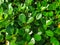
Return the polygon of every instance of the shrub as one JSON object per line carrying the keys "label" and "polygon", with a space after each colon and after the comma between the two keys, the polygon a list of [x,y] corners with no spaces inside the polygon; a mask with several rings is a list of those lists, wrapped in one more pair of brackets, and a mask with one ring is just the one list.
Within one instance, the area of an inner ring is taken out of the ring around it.
{"label": "shrub", "polygon": [[9,45],[7,44],[14,45],[60,45],[60,0],[0,0],[0,45],[6,45],[4,44]]}

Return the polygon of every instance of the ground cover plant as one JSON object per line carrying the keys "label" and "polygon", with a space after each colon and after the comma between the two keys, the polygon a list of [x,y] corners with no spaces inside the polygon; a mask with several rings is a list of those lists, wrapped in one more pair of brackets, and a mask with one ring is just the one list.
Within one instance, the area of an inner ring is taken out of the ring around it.
{"label": "ground cover plant", "polygon": [[0,0],[0,45],[60,45],[60,0]]}

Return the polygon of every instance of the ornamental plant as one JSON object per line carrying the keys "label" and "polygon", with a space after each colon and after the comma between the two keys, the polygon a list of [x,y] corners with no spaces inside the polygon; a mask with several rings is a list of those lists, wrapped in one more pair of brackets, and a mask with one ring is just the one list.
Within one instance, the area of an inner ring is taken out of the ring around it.
{"label": "ornamental plant", "polygon": [[60,45],[60,0],[0,0],[0,45]]}

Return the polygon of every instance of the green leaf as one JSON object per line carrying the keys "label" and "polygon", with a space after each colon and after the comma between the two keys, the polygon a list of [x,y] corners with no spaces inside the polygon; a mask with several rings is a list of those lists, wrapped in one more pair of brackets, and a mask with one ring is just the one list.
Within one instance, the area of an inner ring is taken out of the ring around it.
{"label": "green leaf", "polygon": [[24,34],[24,30],[22,29],[20,29],[19,31],[18,29],[19,35],[23,35]]}
{"label": "green leaf", "polygon": [[36,15],[36,20],[38,20],[42,17],[42,13],[41,15],[40,13]]}
{"label": "green leaf", "polygon": [[7,34],[6,35],[6,39],[9,40],[10,40],[12,36]]}
{"label": "green leaf", "polygon": [[8,2],[8,0],[4,0],[7,2]]}
{"label": "green leaf", "polygon": [[10,43],[10,45],[16,45],[15,40],[12,40]]}
{"label": "green leaf", "polygon": [[59,45],[59,41],[54,37],[51,37],[50,39],[50,43],[54,44],[55,45]]}
{"label": "green leaf", "polygon": [[0,15],[4,14],[3,13],[3,7],[0,7]]}
{"label": "green leaf", "polygon": [[6,32],[9,34],[13,34],[14,32],[14,27],[10,25],[8,27],[7,25]]}
{"label": "green leaf", "polygon": [[28,45],[34,45],[33,42],[29,42]]}
{"label": "green leaf", "polygon": [[26,5],[31,5],[33,0],[25,0]]}
{"label": "green leaf", "polygon": [[8,16],[8,14],[4,13],[4,18],[6,19]]}
{"label": "green leaf", "polygon": [[53,11],[49,12],[49,16],[53,16],[53,12],[51,12]]}
{"label": "green leaf", "polygon": [[34,21],[34,17],[30,17],[27,21],[27,24],[32,23]]}
{"label": "green leaf", "polygon": [[36,2],[37,4],[37,8],[40,9],[41,5],[41,3],[40,2]]}
{"label": "green leaf", "polygon": [[39,25],[41,25],[36,21],[34,24],[38,26]]}
{"label": "green leaf", "polygon": [[42,6],[46,6],[47,5],[47,1],[43,1],[41,2]]}
{"label": "green leaf", "polygon": [[26,40],[29,41],[30,41],[31,37],[28,33],[26,36]]}
{"label": "green leaf", "polygon": [[47,36],[53,37],[54,35],[54,34],[51,30],[47,30],[46,33]]}
{"label": "green leaf", "polygon": [[43,15],[48,17],[48,12],[43,12]]}
{"label": "green leaf", "polygon": [[3,2],[4,4],[4,0],[0,0],[0,6]]}
{"label": "green leaf", "polygon": [[39,34],[35,34],[34,37],[36,41],[40,41],[41,40],[41,36]]}
{"label": "green leaf", "polygon": [[11,2],[8,6],[8,14],[12,14],[13,10],[12,4]]}
{"label": "green leaf", "polygon": [[1,33],[0,35],[0,41],[4,40],[3,39],[3,35]]}
{"label": "green leaf", "polygon": [[19,17],[19,21],[23,22],[21,23],[26,23],[26,16],[24,14],[20,14]]}
{"label": "green leaf", "polygon": [[60,29],[58,27],[54,32],[59,35],[60,35]]}
{"label": "green leaf", "polygon": [[48,9],[51,10],[57,10],[55,9],[59,6],[57,6],[57,2],[53,2],[53,3],[49,5]]}
{"label": "green leaf", "polygon": [[41,9],[41,11],[43,11],[47,8],[42,6]]}
{"label": "green leaf", "polygon": [[51,19],[50,20],[46,20],[46,25],[48,26],[52,24],[53,22]]}
{"label": "green leaf", "polygon": [[23,40],[19,41],[17,41],[17,45],[24,45],[25,43],[25,41]]}
{"label": "green leaf", "polygon": [[27,32],[31,31],[27,28],[26,30],[25,28],[25,32],[29,33]]}

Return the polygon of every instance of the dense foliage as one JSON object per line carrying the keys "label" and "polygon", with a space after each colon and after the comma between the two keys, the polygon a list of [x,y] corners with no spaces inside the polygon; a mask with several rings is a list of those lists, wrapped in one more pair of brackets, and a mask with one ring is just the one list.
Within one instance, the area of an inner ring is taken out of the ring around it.
{"label": "dense foliage", "polygon": [[60,45],[60,0],[0,0],[0,45],[6,45],[4,44],[8,45],[7,44],[8,41],[10,45]]}

